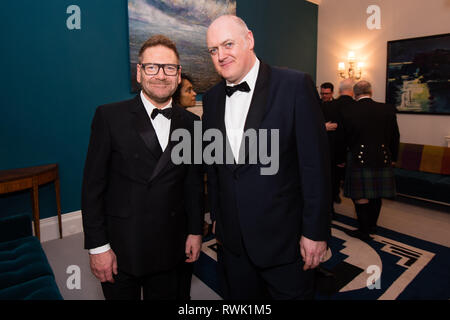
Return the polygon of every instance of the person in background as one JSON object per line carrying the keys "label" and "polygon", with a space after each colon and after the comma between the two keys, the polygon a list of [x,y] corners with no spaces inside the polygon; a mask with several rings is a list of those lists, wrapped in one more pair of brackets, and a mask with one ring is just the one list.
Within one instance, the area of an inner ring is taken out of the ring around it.
{"label": "person in background", "polygon": [[329,102],[333,100],[334,86],[333,84],[329,82],[324,82],[326,83],[322,83],[320,87],[320,93],[321,101],[324,102]]}
{"label": "person in background", "polygon": [[[178,87],[173,96],[173,100],[175,104],[187,110],[191,107],[194,107],[196,103],[196,93],[193,87],[193,82],[191,77],[185,73],[181,73],[181,82]],[[191,300],[190,292],[191,288],[191,283],[194,264],[192,263],[186,262],[180,265],[179,278],[179,286],[178,291],[177,300]],[[200,117],[194,114],[195,121],[200,121]],[[206,235],[204,231],[203,233],[204,237]]]}
{"label": "person in background", "polygon": [[344,141],[344,132],[343,128],[341,110],[346,109],[351,109],[355,102],[353,98],[354,94],[353,91],[354,81],[351,79],[344,79],[339,84],[339,96],[337,99],[333,99],[330,103],[322,103],[322,109],[325,117],[327,133],[329,138],[330,150],[332,185],[333,192],[332,195],[332,203],[341,203],[340,192],[341,180],[344,180],[344,165],[346,161],[346,155]]}
{"label": "person in background", "polygon": [[196,104],[196,96],[197,94],[194,89],[193,84],[192,78],[188,75],[182,72],[181,77],[181,82],[174,94],[173,99],[175,103],[184,108],[194,107]]}
{"label": "person in background", "polygon": [[370,234],[376,233],[376,227],[382,204],[382,198],[391,198],[395,196],[395,181],[392,166],[396,160],[399,146],[399,131],[396,116],[395,106],[372,101],[372,88],[369,82],[363,80],[356,83],[353,88],[356,103],[351,107],[341,109],[345,138],[345,142],[348,152],[346,166],[346,173],[344,187],[344,195],[352,199],[354,203],[359,226],[357,230],[347,231],[350,236],[366,241],[371,240]]}

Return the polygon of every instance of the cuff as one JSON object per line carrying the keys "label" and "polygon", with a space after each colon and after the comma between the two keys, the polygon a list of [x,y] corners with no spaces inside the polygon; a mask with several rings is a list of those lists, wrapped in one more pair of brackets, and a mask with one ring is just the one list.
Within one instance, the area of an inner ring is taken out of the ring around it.
{"label": "cuff", "polygon": [[89,249],[89,254],[98,254],[106,252],[111,249],[109,242],[108,244],[104,245],[103,246],[91,249]]}

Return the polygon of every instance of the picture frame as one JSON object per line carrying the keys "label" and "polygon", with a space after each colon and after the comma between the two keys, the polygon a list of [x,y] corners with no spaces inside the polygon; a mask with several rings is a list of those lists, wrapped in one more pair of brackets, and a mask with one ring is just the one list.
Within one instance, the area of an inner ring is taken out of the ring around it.
{"label": "picture frame", "polygon": [[156,34],[163,34],[175,42],[179,55],[183,73],[187,73],[193,80],[194,89],[198,93],[202,94],[222,79],[214,69],[206,44],[206,31],[212,21],[219,16],[226,14],[236,14],[236,0],[206,0],[202,1],[194,0],[128,0],[129,42],[129,52],[130,70],[131,92],[136,92],[141,88],[136,79],[136,66],[138,62],[138,53],[141,46],[147,39]]}
{"label": "picture frame", "polygon": [[387,43],[386,91],[386,102],[394,105],[399,113],[420,114],[429,114],[450,115],[450,33],[436,35],[389,41]]}

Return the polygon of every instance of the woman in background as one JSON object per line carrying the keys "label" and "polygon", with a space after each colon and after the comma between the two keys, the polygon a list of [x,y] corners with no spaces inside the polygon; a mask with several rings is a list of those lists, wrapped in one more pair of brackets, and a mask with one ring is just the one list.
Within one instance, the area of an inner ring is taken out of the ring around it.
{"label": "woman in background", "polygon": [[[196,93],[193,88],[193,82],[191,78],[187,74],[183,73],[181,75],[181,82],[178,87],[172,98],[175,104],[187,109],[196,105]],[[192,274],[193,272],[193,263],[183,262],[180,267],[180,276],[178,284],[178,295],[177,300],[191,300],[190,294]],[[196,115],[193,115],[196,119],[197,122],[201,119]]]}
{"label": "woman in background", "polygon": [[173,99],[175,103],[185,108],[194,107],[196,103],[196,95],[197,95],[193,88],[193,81],[187,74],[183,73],[181,75],[181,82],[173,96]]}

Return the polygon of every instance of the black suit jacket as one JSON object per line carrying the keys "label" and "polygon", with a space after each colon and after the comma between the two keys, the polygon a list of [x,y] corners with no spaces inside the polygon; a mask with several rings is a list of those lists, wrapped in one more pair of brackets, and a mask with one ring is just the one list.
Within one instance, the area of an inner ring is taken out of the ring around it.
{"label": "black suit jacket", "polygon": [[[118,259],[118,268],[132,275],[139,276],[153,272],[170,269],[183,259],[186,234],[202,234],[203,213],[202,204],[203,182],[201,170],[195,166],[186,164],[174,165],[171,160],[171,151],[175,143],[170,141],[163,154],[156,134],[139,95],[133,99],[98,107],[93,120],[91,136],[84,171],[82,194],[82,213],[86,249],[98,247],[109,242]],[[194,115],[180,107],[174,105],[170,133],[179,127],[193,132]]]}
{"label": "black suit jacket", "polygon": [[343,123],[342,116],[342,110],[352,108],[356,101],[351,96],[345,95],[341,95],[340,97],[329,102],[322,103],[321,105],[324,116],[326,122],[330,121],[334,123],[337,123],[338,127],[335,131],[327,131],[328,138],[329,138],[330,156],[331,161],[333,165],[340,164],[346,162],[346,154]]}
{"label": "black suit jacket", "polygon": [[[212,216],[216,221],[216,237],[229,250],[237,254],[242,253],[243,243],[251,260],[259,267],[266,267],[292,262],[300,258],[299,241],[302,235],[313,240],[327,240],[329,235],[329,196],[330,188],[328,146],[323,117],[320,111],[319,100],[314,84],[308,75],[292,70],[273,68],[261,62],[255,89],[245,124],[245,129],[279,129],[279,171],[274,175],[261,175],[260,170],[264,165],[259,162],[255,164],[248,164],[249,155],[247,147],[246,164],[214,164],[207,167],[208,177],[208,190]],[[225,111],[225,80],[203,95],[203,129],[218,128],[226,138],[224,117]],[[271,150],[270,137],[268,150]]]}
{"label": "black suit jacket", "polygon": [[363,98],[350,107],[341,109],[345,136],[345,142],[348,150],[351,152],[354,166],[363,167],[385,167],[390,166],[392,161],[396,161],[399,147],[399,131],[396,116],[396,110],[393,105],[376,102],[369,98]]}

